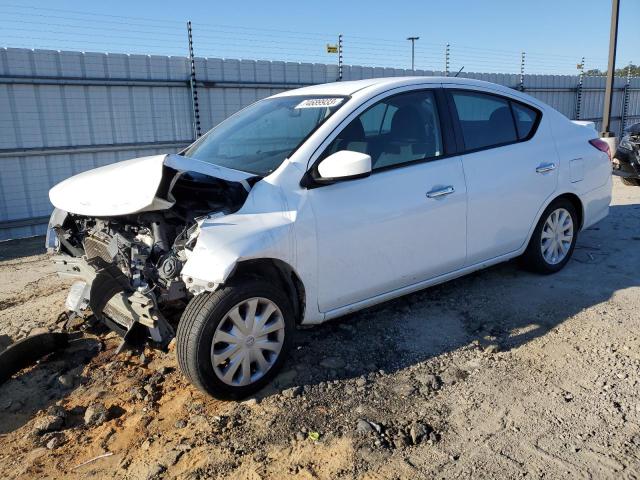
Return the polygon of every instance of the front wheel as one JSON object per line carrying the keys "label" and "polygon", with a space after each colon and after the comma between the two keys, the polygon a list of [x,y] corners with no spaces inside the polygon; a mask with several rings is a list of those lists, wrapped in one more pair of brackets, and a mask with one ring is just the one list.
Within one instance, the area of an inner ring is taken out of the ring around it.
{"label": "front wheel", "polygon": [[256,392],[272,379],[282,364],[294,330],[294,323],[291,304],[282,291],[265,280],[249,278],[226,286],[212,293],[199,295],[193,298],[183,313],[176,334],[178,363],[183,373],[196,387],[217,398],[224,399],[239,399]]}
{"label": "front wheel", "polygon": [[558,199],[549,205],[541,217],[534,231],[527,248],[522,257],[523,264],[527,269],[544,274],[554,273],[562,269],[569,260],[575,247],[578,231],[577,215],[573,204],[565,199]]}

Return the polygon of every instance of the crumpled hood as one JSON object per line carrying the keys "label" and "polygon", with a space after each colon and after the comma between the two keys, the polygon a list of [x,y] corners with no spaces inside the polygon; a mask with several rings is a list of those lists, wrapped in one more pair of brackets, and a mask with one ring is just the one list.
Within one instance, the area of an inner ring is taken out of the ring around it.
{"label": "crumpled hood", "polygon": [[191,171],[229,181],[242,183],[247,190],[250,190],[246,180],[256,175],[215,165],[192,158],[185,157],[175,154],[141,157],[104,166],[84,172],[69,178],[53,187],[49,192],[50,201],[56,207],[71,213],[89,216],[115,216],[147,211],[162,210],[170,208],[173,204],[173,200],[160,198],[156,196],[166,166],[181,172]]}

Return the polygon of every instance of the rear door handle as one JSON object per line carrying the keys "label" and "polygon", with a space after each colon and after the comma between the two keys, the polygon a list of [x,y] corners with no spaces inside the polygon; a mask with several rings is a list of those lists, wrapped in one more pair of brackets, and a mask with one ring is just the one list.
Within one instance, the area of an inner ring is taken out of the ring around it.
{"label": "rear door handle", "polygon": [[437,189],[427,192],[426,196],[429,198],[436,198],[444,196],[451,194],[455,192],[455,190],[453,186],[448,186],[446,187]]}
{"label": "rear door handle", "polygon": [[536,172],[539,173],[543,173],[555,170],[556,168],[556,164],[554,163],[544,163],[546,164],[541,164],[536,168]]}

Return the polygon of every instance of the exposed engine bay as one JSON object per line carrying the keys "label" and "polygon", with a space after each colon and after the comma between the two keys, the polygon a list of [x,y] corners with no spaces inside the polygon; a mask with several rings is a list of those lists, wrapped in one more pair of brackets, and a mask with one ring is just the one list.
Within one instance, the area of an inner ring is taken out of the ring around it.
{"label": "exposed engine bay", "polygon": [[249,183],[229,181],[193,171],[179,171],[165,165],[153,204],[165,207],[118,216],[90,216],[58,211],[54,212],[47,237],[49,251],[57,254],[54,258],[59,275],[79,280],[72,286],[66,303],[67,309],[80,315],[89,307],[94,315],[126,339],[146,328],[151,339],[164,346],[174,337],[173,320],[184,308],[193,293],[189,291],[180,275],[183,266],[197,241],[200,225],[203,220],[233,213],[240,209],[248,195]]}

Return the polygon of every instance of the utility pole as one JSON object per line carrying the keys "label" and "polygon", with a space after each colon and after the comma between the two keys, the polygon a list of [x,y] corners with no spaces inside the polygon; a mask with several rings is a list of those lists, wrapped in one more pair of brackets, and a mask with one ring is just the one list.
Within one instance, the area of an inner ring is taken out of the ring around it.
{"label": "utility pole", "polygon": [[[615,135],[610,131],[611,115],[611,111],[613,95],[616,55],[618,29],[619,9],[620,0],[612,0],[612,9],[611,18],[610,37],[608,66],[604,102],[602,128],[601,136],[605,138],[611,138]],[[610,146],[612,152],[615,148],[615,139]]]}
{"label": "utility pole", "polygon": [[407,37],[407,40],[411,41],[411,70],[415,72],[415,41],[420,39],[418,38],[421,38],[417,36],[413,36],[411,37]]}

